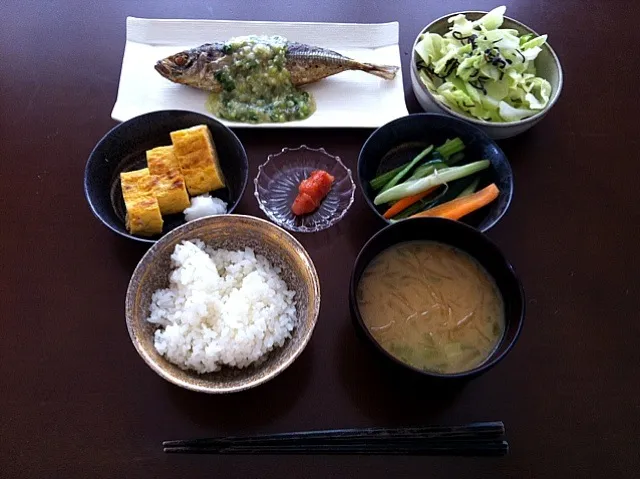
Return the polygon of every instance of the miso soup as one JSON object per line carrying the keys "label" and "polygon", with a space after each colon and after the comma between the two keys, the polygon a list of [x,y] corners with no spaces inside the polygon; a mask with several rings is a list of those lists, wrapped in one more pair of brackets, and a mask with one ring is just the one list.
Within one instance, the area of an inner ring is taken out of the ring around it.
{"label": "miso soup", "polygon": [[365,269],[358,285],[357,302],[365,325],[380,345],[392,355],[405,363],[422,370],[440,373],[456,373],[473,369],[487,360],[501,340],[505,329],[505,320],[503,299],[493,279],[479,263],[467,253],[455,247],[431,241],[416,241],[397,244],[380,253]]}

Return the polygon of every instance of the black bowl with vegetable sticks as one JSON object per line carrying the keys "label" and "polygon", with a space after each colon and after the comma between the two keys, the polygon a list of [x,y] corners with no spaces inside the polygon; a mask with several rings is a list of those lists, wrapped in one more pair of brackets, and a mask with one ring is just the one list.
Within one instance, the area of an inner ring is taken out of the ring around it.
{"label": "black bowl with vegetable sticks", "polygon": [[442,216],[462,221],[484,232],[497,223],[509,207],[513,191],[513,175],[506,157],[494,141],[477,128],[457,119],[437,114],[413,114],[393,121],[374,131],[361,150],[358,162],[358,181],[368,204],[377,215],[386,222],[391,223],[416,215],[429,216]]}

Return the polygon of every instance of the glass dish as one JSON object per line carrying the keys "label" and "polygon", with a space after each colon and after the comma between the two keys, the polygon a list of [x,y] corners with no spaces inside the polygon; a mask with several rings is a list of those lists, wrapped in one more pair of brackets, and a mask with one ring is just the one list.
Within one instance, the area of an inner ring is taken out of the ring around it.
{"label": "glass dish", "polygon": [[[269,155],[266,162],[259,167],[257,176],[254,180],[255,190],[254,194],[261,209],[271,221],[290,231],[308,233],[317,232],[331,227],[344,217],[353,202],[356,187],[351,172],[341,161],[339,157],[331,155],[322,148],[314,149],[303,145],[297,148],[285,148],[279,153]],[[297,195],[300,182],[309,176],[311,172],[319,169],[323,170],[334,176],[335,180],[330,191],[316,210],[308,215],[297,216],[292,213],[291,207]]]}

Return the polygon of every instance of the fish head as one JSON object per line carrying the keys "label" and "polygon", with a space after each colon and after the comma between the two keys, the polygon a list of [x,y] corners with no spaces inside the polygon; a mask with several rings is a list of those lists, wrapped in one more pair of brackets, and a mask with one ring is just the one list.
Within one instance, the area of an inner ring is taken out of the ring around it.
{"label": "fish head", "polygon": [[156,63],[155,68],[162,76],[170,80],[174,81],[185,76],[188,76],[197,60],[197,56],[191,50],[180,52],[160,60]]}
{"label": "fish head", "polygon": [[216,44],[207,44],[197,48],[182,51],[167,57],[156,62],[155,67],[156,71],[165,78],[173,82],[179,83],[210,91],[216,91],[220,89],[220,86],[214,78],[213,74],[225,64],[224,60],[227,56],[220,45]]}

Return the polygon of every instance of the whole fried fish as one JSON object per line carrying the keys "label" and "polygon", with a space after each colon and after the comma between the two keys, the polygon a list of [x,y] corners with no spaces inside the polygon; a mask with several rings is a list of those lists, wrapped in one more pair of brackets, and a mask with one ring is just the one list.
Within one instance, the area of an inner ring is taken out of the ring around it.
{"label": "whole fried fish", "polygon": [[[298,86],[314,82],[335,74],[350,70],[360,70],[388,80],[393,79],[399,67],[362,63],[342,55],[334,51],[319,47],[294,42],[290,42],[283,39],[286,47],[286,61],[285,68],[289,71],[293,85]],[[211,92],[220,92],[224,86],[215,78],[215,73],[233,61],[232,57],[229,53],[228,44],[223,42],[205,44],[195,48],[177,53],[157,62],[155,68],[162,76],[174,82],[187,85]],[[277,39],[282,37],[266,37]]]}

